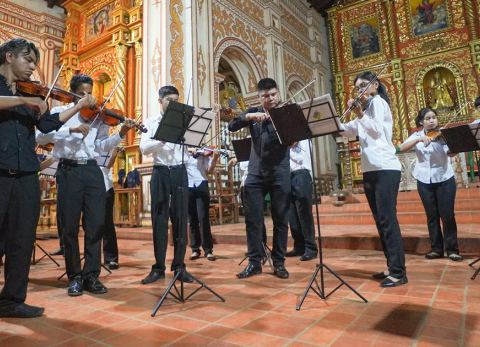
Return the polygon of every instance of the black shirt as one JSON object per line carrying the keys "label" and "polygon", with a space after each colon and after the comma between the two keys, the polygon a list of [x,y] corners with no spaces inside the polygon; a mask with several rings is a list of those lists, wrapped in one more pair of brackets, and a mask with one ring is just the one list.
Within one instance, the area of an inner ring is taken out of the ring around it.
{"label": "black shirt", "polygon": [[[51,114],[48,111],[38,119],[34,111],[24,106],[19,106],[8,109],[0,110],[0,170],[17,170],[20,172],[38,172],[40,167],[35,150],[36,143],[35,138],[35,126],[42,132],[46,133],[59,129],[63,124],[59,119],[59,113]],[[14,96],[7,83],[5,77],[0,74],[0,96]]]}
{"label": "black shirt", "polygon": [[228,129],[233,132],[237,131],[249,125],[252,141],[252,146],[249,160],[248,173],[264,176],[270,175],[276,172],[285,170],[289,173],[289,147],[280,143],[276,132],[270,120],[260,123],[253,122],[246,119],[246,114],[254,112],[263,112],[263,109],[251,109],[230,121]]}

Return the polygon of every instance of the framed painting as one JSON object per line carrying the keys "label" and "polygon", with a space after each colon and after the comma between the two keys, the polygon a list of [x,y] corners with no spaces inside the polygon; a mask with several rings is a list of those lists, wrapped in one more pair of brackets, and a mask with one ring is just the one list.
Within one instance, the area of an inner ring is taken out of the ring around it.
{"label": "framed painting", "polygon": [[449,27],[447,0],[409,0],[409,7],[411,15],[411,24],[413,35],[418,36],[427,34],[441,30]]}
{"label": "framed painting", "polygon": [[111,16],[113,8],[113,3],[109,3],[94,13],[88,15],[86,19],[85,32],[85,41],[90,42],[98,38],[112,25],[112,21]]}
{"label": "framed painting", "polygon": [[372,17],[360,21],[350,26],[349,31],[351,46],[352,58],[355,59],[362,58],[374,54],[379,53],[381,49],[379,35],[379,25],[377,17]]}

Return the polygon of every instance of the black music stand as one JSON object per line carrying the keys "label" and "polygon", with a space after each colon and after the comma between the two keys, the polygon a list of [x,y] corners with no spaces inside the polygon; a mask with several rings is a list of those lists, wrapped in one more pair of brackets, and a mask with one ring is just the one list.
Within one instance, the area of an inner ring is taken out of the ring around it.
{"label": "black music stand", "polygon": [[[457,153],[475,151],[480,149],[479,140],[480,142],[480,122],[461,125],[443,129],[440,129],[443,137],[451,153]],[[479,257],[467,265],[476,270],[475,271],[470,280],[474,280],[480,272],[480,267],[475,269],[474,264],[480,261],[480,257]]]}
{"label": "black music stand", "polygon": [[[184,145],[200,147],[215,115],[214,113],[207,110],[199,109],[194,109],[194,107],[171,100],[161,120],[153,139],[182,145],[182,166],[184,163]],[[169,294],[178,301],[183,303],[201,289],[205,288],[222,301],[226,300],[214,291],[203,282],[190,274],[194,282],[200,285],[193,292],[186,296],[184,290],[183,274],[186,269],[180,269],[175,275],[165,290],[160,299],[152,311],[151,315],[153,318]],[[185,211],[187,206],[184,206],[185,196],[188,192],[182,187],[178,187],[182,203],[181,210]],[[180,218],[180,229],[187,231],[186,219]],[[185,235],[181,235],[182,242],[186,243]],[[177,286],[177,281],[180,281],[180,290]]]}
{"label": "black music stand", "polygon": [[[249,161],[250,154],[251,150],[251,138],[247,136],[247,138],[235,140],[232,140],[232,143],[236,157],[238,162]],[[266,239],[265,242],[262,242],[263,250],[262,265],[266,265],[267,261],[273,273],[274,272],[273,262],[271,258],[271,250],[268,245]],[[240,261],[238,265],[241,265],[248,257],[248,255],[244,255],[246,256]]]}
{"label": "black music stand", "polygon": [[[313,99],[308,100],[300,104],[291,104],[275,109],[269,110],[270,116],[279,137],[280,142],[286,144],[292,144],[299,141],[309,139],[310,155],[313,158],[312,138],[340,132],[340,123],[331,99],[330,94]],[[343,285],[347,286],[350,290],[365,302],[369,302],[349,284],[344,280],[337,273],[324,263],[323,258],[323,254],[318,205],[319,200],[315,183],[316,176],[315,171],[315,166],[312,161],[313,188],[315,201],[317,229],[317,237],[319,262],[302,296],[296,306],[296,310],[300,310],[310,290],[314,292],[323,300],[325,300]],[[325,288],[325,270],[329,272],[341,283],[327,294]],[[320,273],[320,285],[318,282],[317,277]]]}

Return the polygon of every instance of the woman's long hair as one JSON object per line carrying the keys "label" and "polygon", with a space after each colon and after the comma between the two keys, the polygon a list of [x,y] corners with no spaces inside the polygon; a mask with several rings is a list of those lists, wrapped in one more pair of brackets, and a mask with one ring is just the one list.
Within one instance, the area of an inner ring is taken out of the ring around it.
{"label": "woman's long hair", "polygon": [[427,113],[432,112],[438,117],[436,110],[429,108],[421,108],[423,109],[419,110],[417,115],[415,119],[415,123],[417,127],[422,127],[424,119]]}
{"label": "woman's long hair", "polygon": [[377,92],[390,106],[390,100],[385,86],[377,77],[373,72],[369,71],[365,71],[365,72],[360,73],[355,77],[354,84],[355,84],[358,79],[362,79],[364,80],[371,81],[377,78],[378,84]]}

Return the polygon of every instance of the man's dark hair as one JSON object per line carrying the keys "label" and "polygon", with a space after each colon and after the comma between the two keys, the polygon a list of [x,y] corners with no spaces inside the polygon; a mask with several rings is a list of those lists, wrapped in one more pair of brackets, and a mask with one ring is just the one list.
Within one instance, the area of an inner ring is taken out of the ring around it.
{"label": "man's dark hair", "polygon": [[168,95],[173,95],[171,94],[179,95],[179,91],[174,86],[168,85],[166,86],[164,86],[159,89],[159,97],[162,98]]}
{"label": "man's dark hair", "polygon": [[275,88],[278,88],[277,84],[275,80],[271,78],[264,78],[259,81],[257,85],[257,91],[268,90]]}
{"label": "man's dark hair", "polygon": [[0,65],[5,64],[6,60],[6,54],[11,51],[16,57],[23,52],[23,55],[29,55],[33,51],[36,57],[35,63],[37,64],[40,59],[40,53],[38,49],[35,44],[24,39],[18,38],[7,41],[0,46]]}
{"label": "man's dark hair", "polygon": [[76,92],[81,85],[84,84],[89,84],[93,87],[93,79],[89,76],[85,74],[76,74],[71,78],[70,85],[70,89],[72,92]]}
{"label": "man's dark hair", "polygon": [[427,113],[432,112],[437,116],[438,116],[436,110],[435,110],[431,108],[422,108],[418,113],[415,119],[415,123],[417,127],[419,127],[423,126],[423,122],[425,117]]}
{"label": "man's dark hair", "polygon": [[476,108],[480,107],[480,96],[478,96],[475,100],[474,104],[475,108]]}

